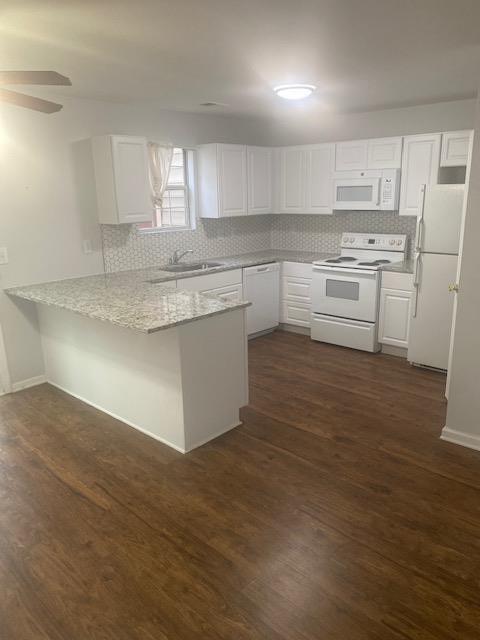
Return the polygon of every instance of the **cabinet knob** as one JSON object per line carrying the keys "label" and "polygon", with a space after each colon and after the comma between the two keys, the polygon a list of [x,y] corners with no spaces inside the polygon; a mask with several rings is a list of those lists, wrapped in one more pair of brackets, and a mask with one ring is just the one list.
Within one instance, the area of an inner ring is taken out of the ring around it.
{"label": "cabinet knob", "polygon": [[451,292],[458,292],[459,288],[459,285],[455,283],[456,284],[450,284],[448,287],[448,291]]}

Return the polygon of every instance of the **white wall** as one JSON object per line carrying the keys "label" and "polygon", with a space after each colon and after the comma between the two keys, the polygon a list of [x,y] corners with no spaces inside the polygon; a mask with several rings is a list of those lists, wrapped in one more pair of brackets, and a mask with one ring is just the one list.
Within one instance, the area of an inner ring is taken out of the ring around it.
{"label": "white wall", "polygon": [[[108,133],[134,134],[186,146],[214,140],[229,142],[267,143],[265,123],[256,120],[212,115],[177,113],[150,108],[136,108],[92,101],[66,100],[63,111],[49,116],[5,105],[0,114],[0,245],[8,248],[10,264],[0,267],[0,289],[30,283],[98,273],[103,270],[99,227],[97,223],[89,139],[93,135]],[[0,321],[4,332],[9,369],[13,383],[43,374],[43,364],[34,305],[12,299],[0,294]],[[82,243],[86,238],[93,242],[92,254],[83,254]]]}
{"label": "white wall", "polygon": [[460,269],[459,290],[457,297],[457,308],[450,375],[449,399],[447,417],[447,425],[442,434],[444,438],[476,448],[480,448],[480,384],[479,380],[480,366],[480,264],[478,242],[480,232],[480,99],[477,103],[475,130],[470,177]]}
{"label": "white wall", "polygon": [[473,127],[475,108],[475,100],[456,101],[359,113],[349,113],[337,114],[326,111],[322,113],[310,113],[307,104],[303,107],[297,108],[293,105],[288,118],[284,116],[273,120],[271,130],[272,144],[297,144],[401,135],[442,131],[468,129]]}

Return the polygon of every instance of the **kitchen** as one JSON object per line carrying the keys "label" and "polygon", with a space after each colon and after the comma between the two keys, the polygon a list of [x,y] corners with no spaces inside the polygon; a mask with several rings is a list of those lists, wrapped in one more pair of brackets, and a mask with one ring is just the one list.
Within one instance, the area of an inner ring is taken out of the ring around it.
{"label": "kitchen", "polygon": [[[2,66],[25,71],[2,71],[0,151],[4,189],[0,223],[0,489],[5,498],[1,525],[6,547],[0,552],[0,585],[10,585],[0,605],[0,634],[8,638],[475,638],[476,613],[465,605],[475,594],[479,433],[476,432],[475,337],[478,176],[480,175],[479,107],[464,64],[426,82],[427,51],[441,53],[454,32],[452,10],[441,10],[434,31],[420,7],[404,12],[363,7],[372,20],[352,29],[359,8],[347,1],[322,15],[342,46],[329,64],[353,74],[352,60],[359,55],[358,77],[338,74],[345,84],[321,83],[321,72],[272,73],[257,67],[255,96],[246,89],[237,94],[232,78],[240,79],[237,28],[244,36],[256,33],[258,64],[272,42],[251,17],[209,2],[201,10],[188,1],[162,15],[174,34],[187,33],[183,59],[152,60],[141,44],[160,19],[160,7],[145,6],[145,16],[118,8],[124,28],[137,33],[136,50],[120,41],[93,7],[65,8],[66,28],[76,45],[53,57],[58,40],[57,8],[48,9],[43,23],[29,7],[7,18],[11,55]],[[378,41],[382,25],[402,55],[382,51],[402,79],[394,88],[384,76]],[[312,44],[326,52],[328,35],[311,5],[301,20]],[[98,19],[104,34],[89,34],[98,56],[98,69],[81,46],[84,25]],[[292,7],[278,6],[275,23],[291,34]],[[388,30],[389,19],[424,37],[411,42]],[[206,57],[208,36],[223,52],[232,83],[222,73],[222,56]],[[262,0],[256,9],[264,26],[272,3]],[[176,85],[165,69],[170,65],[189,81]],[[343,6],[351,26],[339,28]],[[39,39],[26,40],[24,23]],[[147,69],[163,82],[148,82]]]}

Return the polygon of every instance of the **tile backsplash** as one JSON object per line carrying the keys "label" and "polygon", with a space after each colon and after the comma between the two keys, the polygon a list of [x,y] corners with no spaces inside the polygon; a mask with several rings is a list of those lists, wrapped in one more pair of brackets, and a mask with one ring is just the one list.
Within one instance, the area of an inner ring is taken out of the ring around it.
{"label": "tile backsplash", "polygon": [[147,233],[137,230],[136,225],[102,225],[102,234],[105,269],[107,272],[148,267],[165,264],[176,249],[182,251],[193,248],[194,252],[188,259],[200,259],[233,255],[264,250],[270,247],[271,225],[271,216],[252,216],[244,218],[239,217],[216,220],[206,219],[198,219],[196,230],[171,231],[156,233]]}
{"label": "tile backsplash", "polygon": [[334,252],[338,250],[341,234],[346,231],[380,233],[398,233],[408,235],[410,248],[415,235],[416,217],[401,217],[395,212],[342,212],[327,216],[305,215],[269,215],[229,218],[217,220],[199,219],[196,230],[158,233],[146,233],[138,231],[134,225],[102,225],[102,234],[105,268],[107,272],[149,267],[166,263],[175,250],[194,249],[192,260],[233,255],[270,249],[285,249]]}
{"label": "tile backsplash", "polygon": [[272,249],[293,249],[297,250],[335,252],[339,249],[342,232],[400,234],[406,234],[408,238],[407,246],[409,251],[413,242],[416,229],[416,217],[400,216],[396,213],[391,212],[362,211],[358,212],[337,212],[332,215],[272,215],[271,242]]}

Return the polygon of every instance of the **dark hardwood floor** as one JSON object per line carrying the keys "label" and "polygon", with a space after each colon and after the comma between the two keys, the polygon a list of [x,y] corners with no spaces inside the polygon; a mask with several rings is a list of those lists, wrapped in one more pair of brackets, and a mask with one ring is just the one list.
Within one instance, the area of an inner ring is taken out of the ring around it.
{"label": "dark hardwood floor", "polygon": [[0,640],[251,640],[440,640],[480,638],[480,454],[438,440],[445,416],[444,376],[410,367],[403,360],[314,343],[302,336],[278,332],[250,343],[251,395],[242,426],[184,457],[46,384],[0,399]]}

